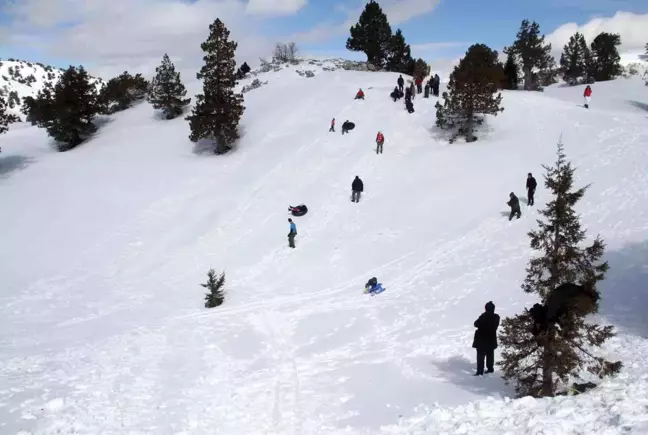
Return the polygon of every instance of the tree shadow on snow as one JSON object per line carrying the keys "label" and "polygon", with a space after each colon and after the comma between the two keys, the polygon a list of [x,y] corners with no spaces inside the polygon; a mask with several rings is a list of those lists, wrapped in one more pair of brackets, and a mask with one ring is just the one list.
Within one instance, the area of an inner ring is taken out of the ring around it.
{"label": "tree shadow on snow", "polygon": [[0,177],[5,178],[11,173],[18,170],[22,170],[26,168],[33,160],[24,156],[18,155],[11,155],[3,157],[0,153]]}
{"label": "tree shadow on snow", "polygon": [[[194,144],[193,151],[194,154],[202,156],[213,155],[217,155],[216,151],[217,145],[215,141],[210,139],[201,139]],[[245,136],[246,132],[245,128],[239,126],[239,139],[232,149],[227,152],[228,155],[236,152],[239,145]]]}
{"label": "tree shadow on snow", "polygon": [[107,115],[100,115],[95,118],[93,122],[95,126],[99,129],[100,129],[113,122],[114,120],[111,116]]}
{"label": "tree shadow on snow", "polygon": [[476,361],[470,361],[462,357],[454,356],[446,360],[432,361],[432,364],[440,371],[442,376],[450,383],[470,392],[484,396],[513,397],[516,395],[513,387],[506,384],[497,370],[497,366],[495,373],[482,376],[473,376],[476,369]]}
{"label": "tree shadow on snow", "polygon": [[605,258],[609,263],[610,269],[605,278],[599,285],[602,296],[599,313],[620,329],[648,339],[648,317],[645,312],[648,304],[648,242],[627,245],[619,250],[606,252]]}
{"label": "tree shadow on snow", "polygon": [[629,100],[628,103],[634,107],[648,112],[648,104],[643,102],[641,102],[634,100]]}

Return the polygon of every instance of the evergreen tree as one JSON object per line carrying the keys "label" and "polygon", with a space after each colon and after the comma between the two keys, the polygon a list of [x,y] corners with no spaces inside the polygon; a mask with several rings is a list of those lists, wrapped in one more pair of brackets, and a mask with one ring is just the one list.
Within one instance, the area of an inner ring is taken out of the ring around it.
{"label": "evergreen tree", "polygon": [[210,292],[205,294],[205,308],[213,308],[221,305],[224,301],[224,292],[225,274],[223,273],[219,276],[217,276],[214,270],[210,269],[208,272],[208,281],[200,285],[205,288]]}
{"label": "evergreen tree", "polygon": [[8,127],[10,123],[10,118],[6,111],[6,104],[4,99],[1,95],[0,98],[0,134],[4,134],[8,131]]}
{"label": "evergreen tree", "polygon": [[153,105],[154,109],[163,111],[167,119],[171,119],[183,113],[183,108],[190,103],[191,98],[184,98],[187,92],[180,79],[180,73],[175,71],[175,67],[166,53],[160,66],[156,68],[156,74],[151,83],[151,88],[147,99],[149,103]]}
{"label": "evergreen tree", "polygon": [[383,12],[379,4],[374,0],[370,0],[361,14],[358,23],[350,28],[350,36],[347,41],[346,46],[347,50],[364,52],[367,56],[367,61],[379,69],[384,68],[386,62],[389,54],[390,44],[392,41],[392,30],[386,15]]}
{"label": "evergreen tree", "polygon": [[598,302],[600,295],[596,287],[597,282],[603,280],[608,268],[607,262],[600,263],[606,246],[598,236],[589,247],[580,247],[586,236],[574,207],[577,202],[582,199],[588,187],[573,190],[574,169],[564,155],[562,143],[558,143],[557,161],[553,167],[546,167],[545,186],[553,193],[553,198],[540,213],[546,220],[538,220],[539,229],[529,232],[531,249],[542,252],[542,256],[532,258],[527,267],[527,276],[522,286],[525,293],[537,293],[543,305],[558,286],[568,283],[581,285],[588,296],[578,306],[564,312],[555,324],[544,324],[542,329],[537,329],[537,317],[529,310],[503,321],[500,341],[504,348],[502,363],[505,380],[515,382],[518,395],[553,396],[557,389],[557,381],[564,383],[581,372],[583,368],[600,377],[617,373],[621,367],[621,362],[612,363],[593,355],[588,348],[601,346],[606,340],[614,336],[613,327],[586,323],[585,316],[598,312]]}
{"label": "evergreen tree", "polygon": [[519,78],[519,67],[516,60],[515,56],[509,53],[504,67],[504,73],[506,82],[505,85],[505,89],[513,90],[517,90],[518,86]]}
{"label": "evergreen tree", "polygon": [[23,101],[21,111],[26,117],[26,121],[29,122],[33,125],[37,125],[51,119],[54,115],[53,110],[51,110],[50,104],[53,98],[52,96],[53,88],[50,82],[46,82],[43,89],[39,90],[35,97],[28,96],[23,98]]}
{"label": "evergreen tree", "polygon": [[238,44],[234,41],[229,41],[230,32],[219,18],[210,26],[210,33],[207,40],[200,45],[205,54],[204,58],[205,64],[197,75],[197,79],[203,79],[203,94],[196,95],[196,103],[191,115],[186,118],[190,123],[191,134],[190,139],[194,142],[204,138],[216,141],[215,153],[222,154],[230,150],[235,142],[239,139],[238,124],[245,108],[243,104],[243,96],[234,92],[234,88],[236,84],[236,70],[235,51]]}
{"label": "evergreen tree", "polygon": [[602,32],[594,39],[591,45],[591,49],[594,65],[594,80],[601,81],[611,80],[621,75],[622,70],[620,62],[620,56],[617,48],[621,43],[621,39],[619,34],[613,34]]}
{"label": "evergreen tree", "polygon": [[578,84],[578,79],[582,77],[587,82],[591,60],[591,55],[583,34],[578,32],[570,37],[569,41],[564,47],[560,60],[560,70],[565,81],[571,85]]}
{"label": "evergreen tree", "polygon": [[544,35],[540,36],[540,26],[535,21],[531,23],[525,19],[522,22],[515,41],[513,45],[504,49],[504,53],[514,55],[521,61],[521,65],[524,77],[524,90],[531,90],[536,89],[533,79],[533,70],[543,70],[549,68],[556,62],[551,55],[551,44],[544,44],[545,39]]}
{"label": "evergreen tree", "polygon": [[398,29],[395,34],[391,37],[389,45],[386,69],[389,71],[407,74],[413,61],[409,44],[407,44],[400,28]]}
{"label": "evergreen tree", "polygon": [[124,110],[128,108],[136,101],[145,98],[149,84],[147,80],[142,77],[139,73],[133,76],[126,71],[120,75],[109,80],[102,88],[100,95],[100,101],[103,106],[106,113],[112,113]]}
{"label": "evergreen tree", "polygon": [[436,103],[437,115],[437,126],[441,128],[458,128],[457,133],[450,139],[451,144],[458,135],[464,135],[467,141],[471,142],[477,139],[473,134],[475,124],[480,125],[483,121],[483,115],[488,114],[496,115],[504,109],[500,107],[502,98],[501,94],[495,95],[502,80],[502,72],[498,62],[498,53],[483,44],[475,44],[468,49],[465,56],[455,68],[450,77],[447,89],[442,95],[444,102],[443,106],[438,102]]}
{"label": "evergreen tree", "polygon": [[65,151],[75,147],[81,143],[98,129],[92,122],[101,109],[98,103],[98,95],[95,85],[90,82],[90,78],[83,66],[77,68],[70,66],[61,76],[51,91],[47,89],[39,93],[39,100],[37,104],[39,112],[38,126],[46,129],[49,135],[59,143],[58,151]]}
{"label": "evergreen tree", "polygon": [[419,58],[415,61],[413,73],[411,75],[416,78],[420,78],[422,79],[426,77],[430,74],[431,68],[423,59]]}

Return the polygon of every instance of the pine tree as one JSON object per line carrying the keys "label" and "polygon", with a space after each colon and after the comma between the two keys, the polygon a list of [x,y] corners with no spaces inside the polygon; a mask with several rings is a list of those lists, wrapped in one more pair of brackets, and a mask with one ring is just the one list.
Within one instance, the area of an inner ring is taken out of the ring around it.
{"label": "pine tree", "polygon": [[90,82],[90,78],[83,66],[77,68],[70,66],[61,76],[51,91],[47,89],[39,93],[38,105],[40,118],[37,122],[39,127],[45,128],[50,136],[59,142],[58,151],[66,151],[75,147],[81,143],[98,129],[92,122],[101,109],[98,103],[98,95],[95,85]]}
{"label": "pine tree", "polygon": [[560,60],[560,69],[564,80],[571,85],[577,84],[579,78],[583,77],[585,82],[587,82],[591,60],[591,55],[583,34],[578,32],[569,38],[569,43],[565,45]]}
{"label": "pine tree", "polygon": [[450,139],[451,144],[459,135],[465,136],[467,141],[471,142],[477,139],[473,134],[474,127],[483,123],[483,115],[488,114],[496,115],[504,109],[500,107],[502,98],[501,94],[495,95],[502,80],[501,69],[498,64],[498,53],[483,44],[475,44],[468,49],[465,56],[455,68],[449,79],[448,91],[443,93],[444,105],[436,102],[437,114],[437,126],[441,128],[458,128],[457,133]]}
{"label": "pine tree", "polygon": [[196,95],[196,103],[191,115],[186,118],[190,123],[191,134],[190,139],[194,142],[204,138],[216,141],[215,152],[220,155],[230,150],[239,138],[238,124],[245,108],[243,104],[243,96],[234,92],[234,88],[236,84],[236,68],[235,53],[237,46],[236,41],[229,41],[230,32],[219,18],[210,27],[210,33],[208,39],[200,45],[205,54],[204,58],[205,64],[197,75],[197,79],[203,79],[203,94]]}
{"label": "pine tree", "polygon": [[415,63],[414,65],[414,69],[412,75],[414,77],[423,79],[429,75],[431,70],[430,66],[422,59],[418,58]]}
{"label": "pine tree", "polygon": [[9,114],[7,114],[6,109],[6,104],[4,99],[1,95],[0,98],[0,134],[4,134],[8,131],[8,127],[10,123]]}
{"label": "pine tree", "polygon": [[389,45],[387,62],[386,67],[387,70],[392,72],[405,73],[407,74],[411,64],[413,61],[409,44],[407,44],[400,28],[398,29],[391,39]]}
{"label": "pine tree", "polygon": [[175,67],[166,53],[160,66],[156,68],[156,75],[151,82],[151,86],[147,101],[153,105],[154,109],[163,111],[165,115],[166,119],[172,119],[182,114],[183,108],[190,103],[191,98],[184,98],[187,92],[180,79],[180,73],[175,71]]}
{"label": "pine tree", "polygon": [[136,101],[145,98],[149,85],[148,81],[142,77],[139,73],[133,76],[126,71],[120,75],[109,80],[102,88],[100,95],[100,101],[105,112],[109,114],[127,109]]}
{"label": "pine tree", "polygon": [[509,53],[506,62],[504,66],[504,73],[506,81],[505,89],[512,90],[518,90],[519,74],[519,67],[516,60],[515,56]]}
{"label": "pine tree", "polygon": [[539,229],[529,232],[531,249],[542,252],[542,256],[531,259],[527,267],[527,276],[522,286],[524,292],[538,294],[543,305],[558,286],[568,283],[581,285],[588,296],[587,302],[564,313],[556,324],[545,325],[540,334],[536,328],[537,323],[531,310],[503,320],[500,341],[504,348],[501,362],[506,380],[515,382],[519,396],[553,396],[557,389],[557,381],[565,383],[572,377],[579,375],[583,368],[601,377],[617,373],[621,367],[621,362],[612,363],[593,355],[588,348],[601,346],[606,340],[614,336],[613,327],[586,323],[584,317],[597,312],[600,295],[596,287],[597,282],[603,280],[608,268],[607,262],[601,263],[605,246],[603,241],[598,236],[589,247],[581,247],[586,236],[574,207],[577,202],[582,199],[589,186],[573,191],[574,170],[564,154],[563,145],[559,141],[557,161],[553,167],[545,167],[545,186],[553,193],[553,198],[540,213],[546,220],[538,220]]}
{"label": "pine tree", "polygon": [[551,55],[551,44],[544,44],[545,39],[544,35],[540,36],[540,26],[535,21],[531,23],[526,19],[522,21],[520,29],[517,34],[516,40],[513,45],[504,49],[504,53],[513,55],[521,60],[521,64],[524,77],[524,90],[531,90],[536,89],[533,79],[533,70],[543,70],[549,68],[556,62]]}
{"label": "pine tree", "polygon": [[213,308],[221,305],[224,301],[224,291],[225,275],[223,272],[220,276],[216,276],[215,270],[211,269],[208,272],[208,281],[200,285],[210,291],[205,294],[205,308]]}
{"label": "pine tree", "polygon": [[613,34],[602,32],[594,39],[591,45],[591,50],[594,66],[594,80],[601,81],[611,80],[621,75],[622,70],[620,62],[620,56],[617,48],[621,43],[621,39],[619,34]]}
{"label": "pine tree", "polygon": [[358,23],[350,28],[350,36],[347,41],[346,46],[347,50],[364,52],[367,56],[368,62],[379,69],[384,68],[386,62],[389,54],[390,43],[392,40],[392,30],[386,15],[383,12],[379,4],[374,0],[370,0],[361,14]]}

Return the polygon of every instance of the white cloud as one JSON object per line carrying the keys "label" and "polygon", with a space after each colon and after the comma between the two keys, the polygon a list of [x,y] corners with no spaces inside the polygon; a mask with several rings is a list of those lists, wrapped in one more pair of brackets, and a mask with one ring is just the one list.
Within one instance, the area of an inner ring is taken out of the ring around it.
{"label": "white cloud", "polygon": [[208,37],[209,26],[216,18],[220,18],[231,32],[231,38],[238,42],[237,57],[252,64],[261,56],[269,55],[273,42],[255,30],[261,27],[263,17],[248,14],[246,2],[242,0],[198,0],[192,3],[181,0],[21,0],[7,11],[14,20],[8,28],[0,29],[7,39],[3,44],[40,49],[48,57],[64,58],[87,65],[91,72],[107,78],[127,70],[151,75],[164,53],[168,54],[184,74],[189,73],[193,78],[196,71],[202,64],[202,52],[199,45]]}
{"label": "white cloud", "polygon": [[307,0],[249,0],[246,10],[249,13],[254,14],[277,15],[293,14],[297,12],[307,4]]}
{"label": "white cloud", "polygon": [[381,2],[381,6],[388,18],[392,26],[397,26],[408,21],[413,18],[432,12],[437,7],[441,0],[389,0]]}
{"label": "white cloud", "polygon": [[648,14],[637,14],[619,11],[613,17],[599,18],[595,18],[585,24],[580,26],[576,23],[569,23],[563,24],[546,37],[547,42],[552,42],[552,48],[556,53],[560,53],[571,36],[578,31],[583,34],[589,44],[600,32],[616,33],[620,34],[622,44],[620,48],[620,52],[628,52],[641,50],[648,41]]}

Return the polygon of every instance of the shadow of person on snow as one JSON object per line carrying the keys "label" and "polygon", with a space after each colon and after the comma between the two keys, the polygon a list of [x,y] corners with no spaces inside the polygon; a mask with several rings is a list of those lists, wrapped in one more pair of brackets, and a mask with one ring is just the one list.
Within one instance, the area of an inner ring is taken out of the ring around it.
{"label": "shadow of person on snow", "polygon": [[640,109],[648,112],[648,103],[646,103],[634,100],[629,100],[628,103],[633,106]]}
{"label": "shadow of person on snow", "polygon": [[22,170],[26,168],[34,160],[25,156],[17,155],[13,155],[3,156],[0,153],[0,177],[5,178],[11,173],[18,170]]}
{"label": "shadow of person on snow", "polygon": [[622,249],[606,251],[605,258],[609,264],[610,268],[604,280],[600,282],[599,287],[601,294],[601,300],[599,314],[621,330],[648,339],[648,317],[645,312],[648,301],[648,241],[626,245]]}
{"label": "shadow of person on snow", "polygon": [[[443,377],[450,383],[470,392],[485,396],[508,397],[515,397],[515,392],[513,387],[506,384],[496,366],[495,373],[482,376],[473,376],[476,370],[476,362],[467,360],[466,358],[458,356],[454,356],[446,360],[439,360],[431,362],[440,372]],[[497,353],[496,355],[496,365],[497,363]]]}

